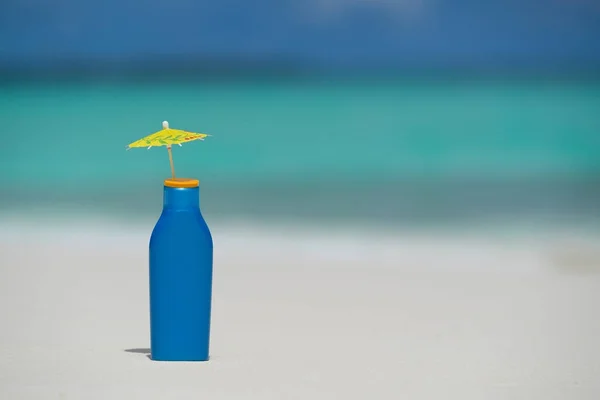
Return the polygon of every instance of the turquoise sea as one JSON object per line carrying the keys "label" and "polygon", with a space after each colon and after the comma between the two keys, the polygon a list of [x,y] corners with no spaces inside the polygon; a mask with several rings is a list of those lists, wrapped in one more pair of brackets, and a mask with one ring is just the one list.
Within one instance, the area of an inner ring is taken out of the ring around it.
{"label": "turquoise sea", "polygon": [[600,218],[600,82],[586,82],[506,80],[346,80],[289,79],[285,80],[236,80],[147,83],[13,83],[0,86],[0,115],[3,134],[0,149],[0,206],[4,212],[20,212],[42,208],[58,214],[71,211],[122,216],[156,217],[161,204],[162,180],[170,175],[167,152],[164,148],[126,150],[127,144],[160,129],[162,120],[169,120],[170,127],[211,134],[204,142],[197,141],[173,149],[177,175],[201,179],[202,207],[207,219],[243,218],[286,220],[302,219],[324,224],[335,220],[400,226],[404,224],[473,223],[480,221],[531,221],[552,220],[597,224]]}

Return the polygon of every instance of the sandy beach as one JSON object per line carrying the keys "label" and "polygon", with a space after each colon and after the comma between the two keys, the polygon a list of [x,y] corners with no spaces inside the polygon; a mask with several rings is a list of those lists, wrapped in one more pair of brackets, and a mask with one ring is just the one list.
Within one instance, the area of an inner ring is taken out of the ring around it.
{"label": "sandy beach", "polygon": [[2,322],[0,333],[0,398],[8,400],[31,399],[393,399],[453,399],[594,400],[600,398],[600,318],[600,258],[596,238],[577,239],[573,234],[513,235],[406,233],[354,234],[349,230],[319,230],[227,225],[212,226],[215,246],[215,267],[211,360],[206,363],[159,363],[148,360],[149,335],[147,243],[152,225],[136,226],[92,220],[60,225],[55,222],[29,224],[14,218],[0,223],[0,298]]}

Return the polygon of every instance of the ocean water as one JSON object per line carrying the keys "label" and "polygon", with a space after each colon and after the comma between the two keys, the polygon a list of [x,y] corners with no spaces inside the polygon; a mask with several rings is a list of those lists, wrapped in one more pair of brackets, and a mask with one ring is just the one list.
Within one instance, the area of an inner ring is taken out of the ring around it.
{"label": "ocean water", "polygon": [[0,149],[0,207],[7,213],[41,210],[57,214],[79,212],[154,219],[161,208],[162,180],[170,175],[167,151],[163,148],[125,150],[128,143],[161,129],[161,122],[168,119],[170,127],[211,134],[204,142],[195,141],[173,149],[177,176],[201,179],[202,207],[208,219],[246,218],[266,220],[309,220],[322,225],[340,221],[401,226],[411,224],[465,224],[512,221],[516,223],[550,221],[597,225],[600,214],[600,86],[599,82],[471,81],[386,80],[386,81],[287,80],[148,83],[26,83],[0,86],[0,114],[3,140]]}

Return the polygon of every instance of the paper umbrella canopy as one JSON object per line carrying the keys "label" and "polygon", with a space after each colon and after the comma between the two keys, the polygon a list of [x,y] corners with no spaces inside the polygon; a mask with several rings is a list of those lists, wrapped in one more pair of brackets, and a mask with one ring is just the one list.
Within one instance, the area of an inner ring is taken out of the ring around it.
{"label": "paper umbrella canopy", "polygon": [[127,150],[134,148],[138,148],[145,147],[149,149],[152,147],[166,146],[168,151],[171,169],[172,177],[175,178],[175,173],[172,154],[172,145],[177,145],[181,146],[184,143],[196,140],[202,140],[210,135],[202,133],[196,133],[175,129],[170,129],[167,121],[163,121],[163,129],[136,141],[131,143],[127,146]]}

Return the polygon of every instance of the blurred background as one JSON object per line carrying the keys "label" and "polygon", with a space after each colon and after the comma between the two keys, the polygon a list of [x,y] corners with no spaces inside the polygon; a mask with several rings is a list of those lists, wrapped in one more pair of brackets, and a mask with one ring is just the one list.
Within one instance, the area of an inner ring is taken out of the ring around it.
{"label": "blurred background", "polygon": [[[600,208],[600,0],[115,0],[0,0],[0,320],[0,399],[229,398],[353,398],[599,400]],[[214,235],[214,311],[211,317],[211,361],[208,367],[158,366],[149,362],[148,238],[162,210],[163,180],[171,174],[165,147],[125,149],[128,144],[159,130],[166,119],[172,128],[211,134],[207,139],[172,148],[177,176],[200,179],[201,210]]]}
{"label": "blurred background", "polygon": [[332,0],[278,1],[106,0],[102,2],[5,0],[0,3],[0,116],[2,120],[2,145],[0,149],[0,208],[8,214],[38,211],[61,218],[76,213],[156,221],[162,204],[162,180],[171,174],[165,148],[125,150],[127,144],[156,131],[166,119],[173,128],[212,134],[207,140],[173,148],[177,175],[201,179],[202,210],[208,222],[249,220],[268,222],[369,225],[403,228],[418,226],[567,226],[598,227],[600,211],[600,3],[593,0],[446,1],[434,0]]}

